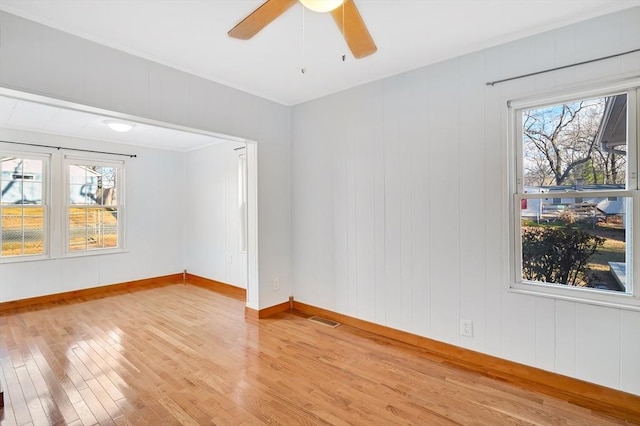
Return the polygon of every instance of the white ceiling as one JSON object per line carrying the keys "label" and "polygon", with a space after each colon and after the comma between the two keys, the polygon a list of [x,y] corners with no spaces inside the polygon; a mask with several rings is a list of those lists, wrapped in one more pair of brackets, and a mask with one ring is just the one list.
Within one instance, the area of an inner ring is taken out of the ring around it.
{"label": "white ceiling", "polygon": [[[126,52],[157,62],[287,105],[293,105],[354,86],[484,48],[604,14],[640,5],[640,0],[355,0],[379,50],[374,55],[358,60],[352,57],[331,17],[306,10],[297,4],[249,41],[228,38],[227,31],[261,4],[261,0],[0,0],[1,9]],[[341,55],[346,53],[346,61],[342,62]]]}
{"label": "white ceiling", "polygon": [[136,125],[131,131],[124,133],[115,132],[106,125],[104,121],[115,117],[106,115],[65,108],[54,105],[49,105],[0,95],[0,128],[5,128],[30,131],[131,145],[141,146],[178,151],[189,151],[225,141],[212,135],[200,134],[182,130],[129,120],[117,119]]}

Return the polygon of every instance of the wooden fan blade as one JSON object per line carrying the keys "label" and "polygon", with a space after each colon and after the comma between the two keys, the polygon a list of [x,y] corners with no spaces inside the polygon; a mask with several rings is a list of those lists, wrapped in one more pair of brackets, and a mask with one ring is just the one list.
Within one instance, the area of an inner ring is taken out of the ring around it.
{"label": "wooden fan blade", "polygon": [[297,0],[268,0],[250,14],[228,32],[228,35],[235,38],[246,40],[251,38],[261,30],[297,3]]}
{"label": "wooden fan blade", "polygon": [[333,18],[344,37],[346,42],[355,58],[363,58],[376,52],[377,48],[353,0],[345,0],[342,6],[335,9],[331,12]]}

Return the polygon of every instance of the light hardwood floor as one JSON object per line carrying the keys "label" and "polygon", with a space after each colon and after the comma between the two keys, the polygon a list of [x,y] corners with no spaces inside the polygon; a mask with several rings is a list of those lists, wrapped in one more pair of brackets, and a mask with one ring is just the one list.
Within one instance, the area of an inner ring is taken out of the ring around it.
{"label": "light hardwood floor", "polygon": [[106,297],[54,303],[0,314],[0,379],[5,386],[5,403],[0,425],[187,424],[217,424],[224,425],[261,424],[454,425],[549,424],[602,425],[627,424],[553,398],[524,390],[447,364],[423,350],[343,325],[335,329],[313,323],[300,315],[285,313],[263,320],[245,319],[243,301],[191,285],[180,284],[132,292],[116,292]]}

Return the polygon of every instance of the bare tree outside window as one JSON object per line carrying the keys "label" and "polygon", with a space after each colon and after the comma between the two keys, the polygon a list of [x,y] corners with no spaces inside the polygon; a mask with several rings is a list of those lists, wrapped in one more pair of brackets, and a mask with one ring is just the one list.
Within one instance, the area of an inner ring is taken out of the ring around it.
{"label": "bare tree outside window", "polygon": [[597,136],[602,122],[607,102],[608,98],[599,98],[523,111],[523,134],[524,178],[525,186],[571,186],[583,184],[624,184],[626,177],[626,156],[624,151],[608,149],[600,143]]}
{"label": "bare tree outside window", "polygon": [[614,270],[624,269],[628,251],[625,225],[626,209],[630,206],[628,196],[612,202],[603,192],[626,189],[627,163],[627,141],[626,93],[592,99],[586,99],[543,107],[521,110],[522,126],[522,191],[525,195],[520,202],[521,231],[520,236],[522,260],[521,278],[529,281],[595,288],[605,290],[626,291],[625,275],[615,274]]}

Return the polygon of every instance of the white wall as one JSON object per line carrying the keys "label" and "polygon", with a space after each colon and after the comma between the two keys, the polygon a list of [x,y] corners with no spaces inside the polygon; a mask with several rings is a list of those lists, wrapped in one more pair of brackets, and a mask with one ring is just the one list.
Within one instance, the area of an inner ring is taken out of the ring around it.
{"label": "white wall", "polygon": [[[259,194],[258,204],[266,206],[258,211],[259,271],[259,295],[249,295],[251,308],[262,308],[286,301],[291,292],[290,140],[290,108],[103,46],[4,12],[0,12],[0,86],[142,117],[249,139],[257,142]],[[280,290],[274,293],[269,284],[276,277],[280,279]]]}
{"label": "white wall", "polygon": [[246,252],[240,252],[240,229],[241,221],[238,202],[238,152],[235,148],[244,147],[244,143],[224,142],[190,152],[185,155],[185,170],[186,178],[184,191],[189,209],[190,218],[185,224],[186,228],[185,267],[189,273],[240,287],[246,288],[247,276]]}
{"label": "white wall", "polygon": [[[182,227],[184,222],[181,218],[182,210],[180,203],[168,202],[172,198],[167,194],[180,194],[183,187],[182,156],[168,151],[129,146],[5,129],[0,128],[0,140],[4,140],[106,151],[137,154],[137,158],[125,158],[125,198],[126,252],[122,253],[65,258],[60,256],[61,247],[52,247],[52,252],[58,254],[54,259],[0,264],[0,301],[8,301],[177,273],[181,271],[183,261],[180,255]],[[61,168],[62,155],[74,152],[42,149],[38,150],[52,153],[52,167]],[[51,221],[52,231],[61,239],[62,224],[58,221]],[[0,150],[21,150],[17,145],[0,144]],[[53,183],[53,191],[58,183]]]}
{"label": "white wall", "polygon": [[[489,87],[485,82],[634,49],[640,46],[640,8],[635,8],[381,80],[294,107],[292,114],[292,198],[294,295],[296,300],[366,320],[640,395],[640,312],[631,311],[510,293],[506,271],[508,219],[505,207],[507,203],[506,100],[531,95],[570,84],[640,72],[640,53]],[[474,320],[474,338],[459,336],[460,318]]]}

